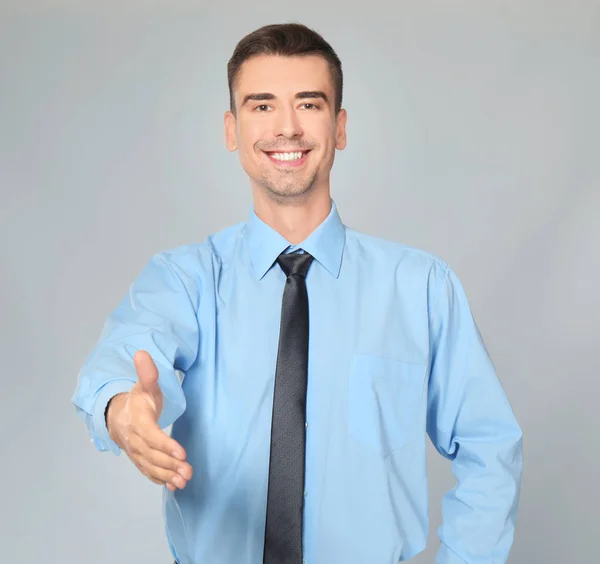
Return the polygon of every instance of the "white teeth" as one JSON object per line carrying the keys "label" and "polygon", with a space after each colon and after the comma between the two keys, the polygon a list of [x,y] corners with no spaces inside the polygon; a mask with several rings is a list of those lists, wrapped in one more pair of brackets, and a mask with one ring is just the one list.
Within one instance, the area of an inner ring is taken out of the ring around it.
{"label": "white teeth", "polygon": [[303,154],[303,152],[295,152],[293,153],[273,153],[272,152],[271,157],[277,160],[285,161],[289,161],[298,160],[302,158]]}

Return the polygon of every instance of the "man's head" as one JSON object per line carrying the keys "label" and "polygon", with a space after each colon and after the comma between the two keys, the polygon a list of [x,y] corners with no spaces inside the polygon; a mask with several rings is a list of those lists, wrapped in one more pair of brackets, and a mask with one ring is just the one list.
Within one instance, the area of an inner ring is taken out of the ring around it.
{"label": "man's head", "polygon": [[230,95],[230,108],[225,115],[225,124],[227,148],[232,151],[239,149],[241,164],[250,178],[253,189],[259,189],[262,194],[282,202],[302,198],[315,190],[329,190],[329,176],[336,150],[345,148],[346,111],[341,109],[343,80],[340,60],[329,44],[317,33],[300,24],[267,25],[244,37],[238,44],[228,64],[228,79]]}

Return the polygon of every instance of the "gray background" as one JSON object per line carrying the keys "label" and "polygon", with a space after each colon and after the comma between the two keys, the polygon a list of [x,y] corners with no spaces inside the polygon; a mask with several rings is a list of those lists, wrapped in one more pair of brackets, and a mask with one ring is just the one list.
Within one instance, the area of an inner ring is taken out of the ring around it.
{"label": "gray background", "polygon": [[[600,192],[599,188],[600,12],[598,3],[579,1],[444,2],[371,0],[359,9],[345,3],[222,2],[217,5],[197,2],[4,2],[0,9],[1,360],[1,471],[0,561],[10,563],[170,563],[161,516],[160,488],[142,477],[126,457],[96,452],[70,403],[80,367],[94,345],[104,321],[152,253],[205,238],[208,234],[246,218],[251,200],[250,187],[236,155],[225,150],[222,117],[227,107],[226,62],[241,36],[266,23],[298,20],[320,31],[341,56],[345,73],[344,106],[349,110],[347,150],[337,153],[331,190],[347,226],[429,250],[447,260],[463,281],[477,320],[524,433],[524,476],[517,532],[510,563],[585,563],[597,560],[599,446],[596,413],[598,394]],[[411,562],[433,563],[442,494],[454,484],[449,464],[430,449],[431,530],[428,549]]]}

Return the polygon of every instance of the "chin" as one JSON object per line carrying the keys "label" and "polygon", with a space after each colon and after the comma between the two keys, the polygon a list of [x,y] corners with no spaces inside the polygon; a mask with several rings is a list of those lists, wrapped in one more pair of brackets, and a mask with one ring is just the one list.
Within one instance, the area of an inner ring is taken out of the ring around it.
{"label": "chin", "polygon": [[312,186],[274,186],[270,183],[262,184],[262,186],[264,191],[268,197],[280,203],[302,200],[312,192]]}

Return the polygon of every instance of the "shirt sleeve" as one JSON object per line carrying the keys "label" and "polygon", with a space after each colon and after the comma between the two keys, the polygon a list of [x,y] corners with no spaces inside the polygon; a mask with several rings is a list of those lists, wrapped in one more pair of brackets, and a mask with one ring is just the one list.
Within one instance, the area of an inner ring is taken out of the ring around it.
{"label": "shirt sleeve", "polygon": [[178,372],[185,373],[197,358],[199,331],[197,317],[199,290],[197,281],[169,258],[165,252],[152,257],[131,285],[128,293],[107,319],[94,349],[81,368],[76,389],[72,399],[77,415],[84,421],[92,441],[99,452],[109,450],[118,455],[121,451],[108,434],[104,414],[108,401],[116,394],[130,390],[138,379],[132,356],[139,350],[145,350],[149,352],[157,367],[159,374],[159,385],[163,393],[164,405],[158,423],[161,428],[168,427],[185,411],[186,403]]}
{"label": "shirt sleeve", "polygon": [[522,467],[522,433],[495,370],[471,311],[463,288],[455,273],[446,265],[438,266],[436,288],[430,295],[431,370],[428,397],[427,433],[438,452],[451,461],[457,485],[443,497],[442,508],[443,521],[437,532],[441,543],[435,562],[439,564],[498,564],[506,562],[513,542],[520,490]]}

